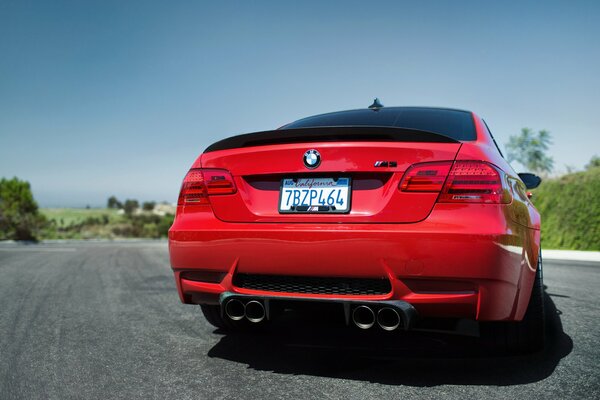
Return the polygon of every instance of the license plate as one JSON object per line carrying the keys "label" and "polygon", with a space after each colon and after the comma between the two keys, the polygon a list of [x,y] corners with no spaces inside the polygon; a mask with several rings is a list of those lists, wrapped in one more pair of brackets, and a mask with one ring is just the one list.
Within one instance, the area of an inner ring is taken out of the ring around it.
{"label": "license plate", "polygon": [[279,209],[279,213],[344,213],[350,210],[351,179],[346,177],[339,178],[286,178],[282,180],[280,192]]}

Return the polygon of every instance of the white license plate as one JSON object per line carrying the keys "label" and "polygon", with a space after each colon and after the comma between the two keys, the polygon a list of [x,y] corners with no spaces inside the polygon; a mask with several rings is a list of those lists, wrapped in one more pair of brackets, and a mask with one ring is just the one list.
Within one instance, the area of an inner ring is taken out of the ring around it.
{"label": "white license plate", "polygon": [[283,213],[344,213],[350,211],[351,186],[350,188],[351,179],[346,177],[335,178],[286,178],[282,180],[280,192],[279,211]]}

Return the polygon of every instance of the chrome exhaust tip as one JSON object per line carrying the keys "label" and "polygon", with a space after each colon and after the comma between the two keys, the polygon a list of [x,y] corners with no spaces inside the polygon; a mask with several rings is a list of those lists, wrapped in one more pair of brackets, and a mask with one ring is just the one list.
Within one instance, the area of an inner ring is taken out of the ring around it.
{"label": "chrome exhaust tip", "polygon": [[383,329],[387,331],[392,331],[396,329],[400,326],[401,320],[399,313],[393,308],[389,307],[383,307],[378,311],[377,316],[377,322],[379,326]]}
{"label": "chrome exhaust tip", "polygon": [[362,329],[368,329],[372,327],[375,323],[375,315],[373,311],[370,307],[364,305],[360,305],[353,310],[352,315],[352,320],[356,326]]}
{"label": "chrome exhaust tip", "polygon": [[265,317],[265,308],[261,302],[254,300],[252,300],[246,303],[245,310],[245,316],[250,322],[257,323],[261,322]]}
{"label": "chrome exhaust tip", "polygon": [[233,299],[228,301],[225,305],[225,313],[227,317],[234,321],[238,321],[243,319],[245,315],[245,307],[244,303],[237,299]]}

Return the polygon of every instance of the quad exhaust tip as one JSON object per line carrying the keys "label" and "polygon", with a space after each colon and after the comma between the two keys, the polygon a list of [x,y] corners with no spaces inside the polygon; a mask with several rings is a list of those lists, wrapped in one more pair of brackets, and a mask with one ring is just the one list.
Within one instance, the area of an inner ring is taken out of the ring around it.
{"label": "quad exhaust tip", "polygon": [[377,313],[370,307],[365,305],[361,305],[353,309],[352,316],[352,321],[359,329],[370,329],[377,323],[384,331],[392,331],[396,329],[401,325],[402,319],[397,310],[391,307],[384,307],[378,310]]}
{"label": "quad exhaust tip", "polygon": [[401,318],[398,312],[394,308],[388,307],[383,307],[378,311],[377,316],[377,322],[379,326],[383,329],[387,331],[392,331],[398,328],[401,322]]}
{"label": "quad exhaust tip", "polygon": [[[415,311],[409,306],[403,308],[403,302],[396,302],[400,305],[382,304],[372,308],[370,305],[360,304],[351,309],[349,304],[346,313],[346,322],[350,316],[353,324],[357,327],[364,330],[370,329],[377,324],[382,329],[386,331],[393,331],[401,327],[405,329],[409,329]],[[249,299],[231,298],[229,299],[224,299],[224,314],[233,321],[239,321],[245,319],[252,323],[259,323],[267,319],[267,308],[262,301],[258,299]],[[347,314],[351,310],[351,315]]]}
{"label": "quad exhaust tip", "polygon": [[245,311],[246,307],[242,301],[236,299],[232,299],[227,302],[225,306],[225,313],[230,319],[234,321],[238,321],[243,319],[245,315]]}
{"label": "quad exhaust tip", "polygon": [[370,329],[375,323],[375,314],[373,310],[369,307],[364,305],[360,305],[353,310],[352,315],[352,319],[354,323],[358,328],[363,329]]}
{"label": "quad exhaust tip", "polygon": [[265,308],[261,302],[254,300],[252,300],[246,303],[245,310],[245,316],[249,321],[254,323],[258,323],[264,320],[265,316]]}
{"label": "quad exhaust tip", "polygon": [[262,303],[256,300],[251,300],[244,304],[241,300],[235,299],[230,299],[225,305],[225,313],[227,317],[234,321],[239,321],[245,318],[252,323],[258,323],[264,320],[266,316],[265,308]]}

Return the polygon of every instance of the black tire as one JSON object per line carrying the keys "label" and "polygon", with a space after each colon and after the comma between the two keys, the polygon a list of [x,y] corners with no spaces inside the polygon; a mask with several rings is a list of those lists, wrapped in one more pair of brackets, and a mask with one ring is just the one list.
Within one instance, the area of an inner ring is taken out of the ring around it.
{"label": "black tire", "polygon": [[202,312],[205,318],[211,325],[224,331],[258,331],[266,325],[266,321],[259,323],[252,323],[245,319],[234,321],[225,316],[222,316],[220,305],[204,305],[200,305]]}
{"label": "black tire", "polygon": [[219,305],[204,305],[200,305],[203,314],[207,321],[212,325],[217,328],[224,330],[232,330],[236,329],[236,321],[231,320],[226,317],[222,316],[221,309]]}
{"label": "black tire", "polygon": [[503,351],[525,353],[536,352],[543,349],[545,341],[545,314],[542,258],[541,251],[538,260],[538,265],[529,303],[526,313],[522,321],[518,322],[484,322],[480,324],[480,334],[485,343],[489,344]]}

